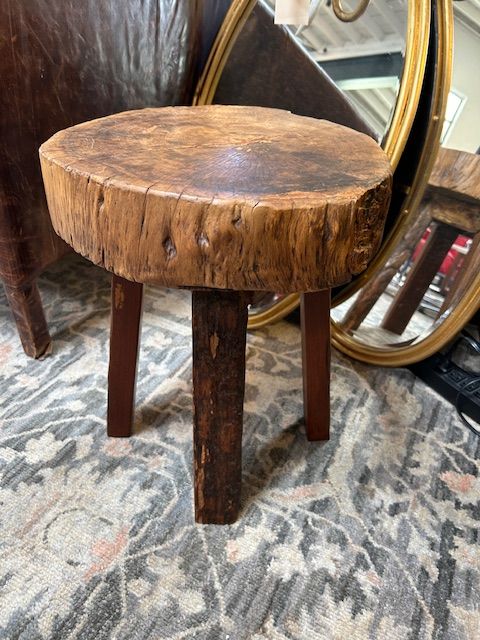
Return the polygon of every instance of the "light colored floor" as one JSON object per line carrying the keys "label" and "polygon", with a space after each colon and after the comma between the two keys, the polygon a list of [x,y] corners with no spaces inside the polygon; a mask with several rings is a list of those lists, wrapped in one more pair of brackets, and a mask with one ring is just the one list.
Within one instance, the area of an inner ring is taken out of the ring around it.
{"label": "light colored floor", "polygon": [[[380,325],[393,299],[389,293],[384,292],[379,298],[359,328],[354,332],[355,336],[367,344],[377,346],[392,345],[409,341],[415,340],[420,337],[426,336],[431,329],[433,324],[433,319],[422,312],[417,310],[413,315],[408,324],[404,332],[400,335],[384,330]],[[332,309],[332,316],[334,320],[341,323],[343,317],[358,296],[358,293],[350,299]]]}

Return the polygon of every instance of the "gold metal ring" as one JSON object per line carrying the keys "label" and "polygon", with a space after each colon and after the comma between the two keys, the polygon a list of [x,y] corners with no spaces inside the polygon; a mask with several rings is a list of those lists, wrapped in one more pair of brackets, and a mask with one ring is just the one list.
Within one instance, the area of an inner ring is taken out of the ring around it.
{"label": "gold metal ring", "polygon": [[357,20],[366,10],[371,0],[359,0],[359,4],[355,9],[351,10],[345,10],[342,5],[341,0],[332,0],[332,8],[337,18],[344,22],[351,22]]}

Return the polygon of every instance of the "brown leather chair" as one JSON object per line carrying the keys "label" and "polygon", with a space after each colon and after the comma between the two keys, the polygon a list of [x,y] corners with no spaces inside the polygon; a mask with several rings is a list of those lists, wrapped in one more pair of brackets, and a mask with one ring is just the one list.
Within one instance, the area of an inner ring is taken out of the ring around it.
{"label": "brown leather chair", "polygon": [[0,273],[25,352],[32,357],[42,356],[51,342],[36,281],[39,272],[70,250],[52,230],[45,200],[38,157],[38,146],[56,131],[80,122],[120,111],[142,107],[191,103],[196,83],[217,31],[232,0],[89,0],[73,3],[62,0],[17,0],[0,4]]}

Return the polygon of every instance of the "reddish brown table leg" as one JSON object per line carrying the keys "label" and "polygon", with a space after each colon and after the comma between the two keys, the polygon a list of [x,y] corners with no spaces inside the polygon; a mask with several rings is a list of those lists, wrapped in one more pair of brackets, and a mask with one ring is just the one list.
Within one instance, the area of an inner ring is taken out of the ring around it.
{"label": "reddish brown table leg", "polygon": [[108,397],[107,432],[109,436],[120,437],[127,437],[131,435],[132,428],[136,373],[139,343],[143,285],[126,280],[113,274],[112,282],[111,328],[110,339],[110,357],[108,377]]}
{"label": "reddish brown table leg", "polygon": [[330,410],[330,289],[317,292],[302,294],[301,299],[302,354],[303,364],[303,380],[304,408],[307,436],[309,440],[329,440]]}
{"label": "reddish brown table leg", "polygon": [[192,292],[193,365],[194,441],[195,499],[195,518],[197,523],[212,524],[227,524],[236,521],[240,506],[241,480],[241,456],[243,409],[245,378],[245,356],[248,294],[228,291],[210,290]]}

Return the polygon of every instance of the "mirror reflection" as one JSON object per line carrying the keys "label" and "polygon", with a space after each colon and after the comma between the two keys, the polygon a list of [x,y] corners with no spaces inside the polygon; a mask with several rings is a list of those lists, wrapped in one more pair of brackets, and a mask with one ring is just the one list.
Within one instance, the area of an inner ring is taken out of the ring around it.
{"label": "mirror reflection", "polygon": [[375,346],[387,346],[411,344],[425,337],[451,312],[466,293],[479,269],[480,215],[480,136],[478,132],[478,115],[480,111],[480,90],[471,75],[471,60],[480,58],[480,3],[474,0],[466,0],[455,4],[455,31],[452,86],[449,94],[439,153],[422,202],[412,223],[386,264],[355,296],[333,310],[333,318],[349,333],[367,344]]}
{"label": "mirror reflection", "polygon": [[[363,14],[350,22],[342,22],[334,13],[331,1],[321,0],[312,3],[308,27],[289,27],[292,34],[303,46],[311,56],[345,94],[381,142],[388,129],[398,95],[399,81],[403,69],[408,7],[408,0],[376,0],[370,3]],[[352,10],[358,2],[345,2],[341,5]],[[275,1],[269,0],[272,7]]]}

